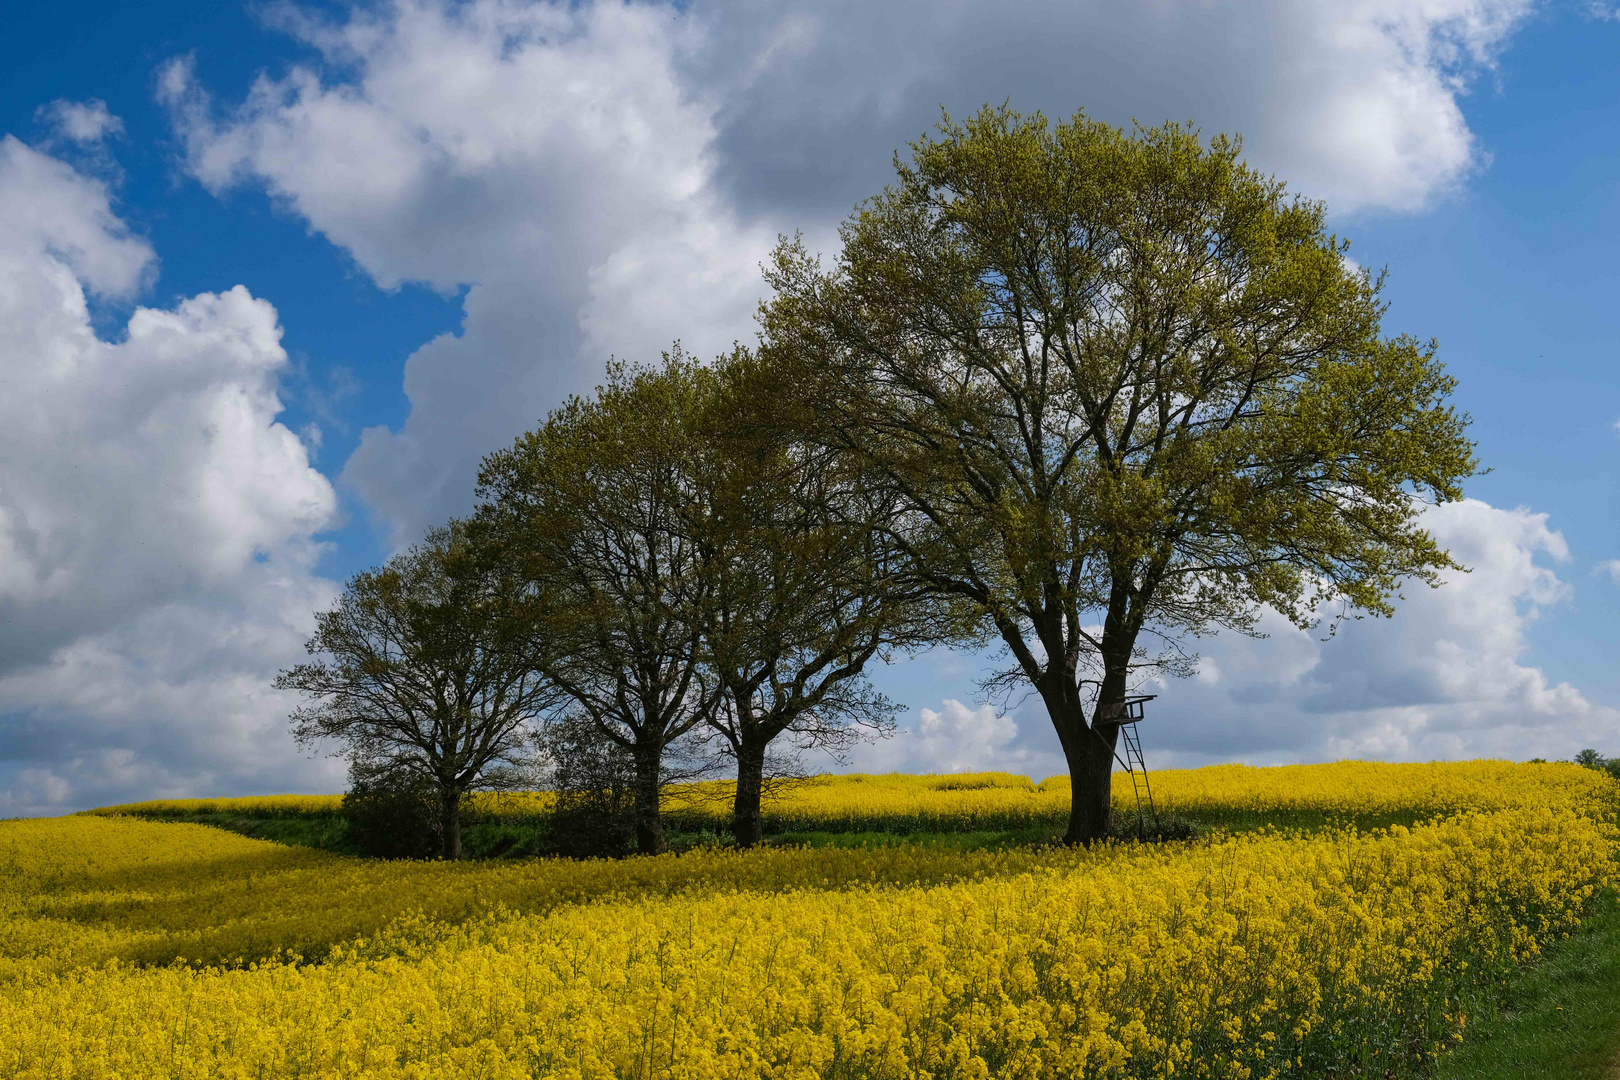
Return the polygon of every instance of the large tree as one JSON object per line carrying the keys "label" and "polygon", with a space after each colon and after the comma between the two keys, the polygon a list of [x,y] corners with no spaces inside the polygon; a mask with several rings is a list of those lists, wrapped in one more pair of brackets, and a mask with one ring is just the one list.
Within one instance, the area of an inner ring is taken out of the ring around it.
{"label": "large tree", "polygon": [[1433,344],[1383,335],[1380,282],[1346,260],[1347,244],[1328,232],[1322,204],[1286,195],[1284,185],[1241,164],[1237,142],[1172,125],[1128,134],[1079,114],[1064,124],[989,108],[916,143],[893,184],[844,223],[842,254],[827,270],[796,241],[783,241],[767,274],[776,294],[762,312],[765,354],[795,373],[814,404],[814,438],[886,476],[910,509],[896,531],[919,581],[973,604],[1045,704],[1069,764],[1073,803],[1066,840],[1087,843],[1107,830],[1119,706],[1142,667],[1168,655],[1146,646],[1225,626],[1249,632],[1263,604],[1308,627],[1323,612],[1388,614],[1403,579],[1435,583],[1454,562],[1420,526],[1424,502],[1457,499],[1476,462]]}
{"label": "large tree", "polygon": [[593,398],[573,398],[510,448],[487,457],[479,474],[480,521],[491,548],[531,583],[544,636],[554,645],[546,657],[545,676],[569,698],[569,711],[583,717],[632,757],[635,771],[633,797],[638,848],[645,854],[668,850],[660,811],[666,751],[711,715],[721,689],[703,660],[702,611],[713,592],[689,520],[699,496],[693,481],[703,449],[699,419],[714,382],[711,373],[677,353],[658,371],[610,365],[607,382]]}
{"label": "large tree", "polygon": [[732,829],[739,846],[758,844],[762,835],[761,801],[772,744],[785,736],[797,749],[814,748],[838,755],[858,738],[880,736],[892,729],[895,706],[864,677],[866,664],[894,649],[906,649],[940,634],[939,608],[902,576],[902,554],[891,541],[890,521],[899,508],[891,492],[870,483],[855,462],[791,437],[795,424],[781,422],[796,398],[779,383],[779,374],[740,348],[713,365],[718,387],[707,408],[703,458],[692,522],[711,587],[703,612],[704,656],[724,693],[709,721],[737,766]]}
{"label": "large tree", "polygon": [[488,558],[488,548],[471,540],[465,525],[453,522],[379,568],[354,575],[331,610],[316,615],[317,627],[306,648],[316,659],[281,672],[276,687],[302,692],[307,700],[292,715],[293,733],[301,745],[336,740],[357,778],[430,790],[436,796],[443,857],[461,858],[461,809],[467,792],[523,783],[534,721],[554,705],[557,693],[538,675],[544,663],[527,589],[508,567]]}

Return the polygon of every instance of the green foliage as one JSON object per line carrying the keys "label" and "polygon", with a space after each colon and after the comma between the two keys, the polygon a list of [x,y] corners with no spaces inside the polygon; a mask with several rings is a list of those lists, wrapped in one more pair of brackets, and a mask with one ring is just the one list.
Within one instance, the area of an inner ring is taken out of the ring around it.
{"label": "green foliage", "polygon": [[547,726],[542,739],[550,763],[550,785],[557,799],[549,820],[549,851],[573,857],[620,856],[632,852],[636,842],[634,795],[636,768],[631,754],[586,718],[566,716]]}
{"label": "green foliage", "polygon": [[838,758],[857,740],[891,734],[899,708],[872,687],[863,670],[874,657],[951,639],[942,605],[903,575],[904,555],[887,528],[898,508],[894,495],[862,475],[855,462],[793,437],[796,425],[781,422],[782,391],[777,372],[740,346],[712,366],[718,383],[703,424],[703,461],[691,523],[708,583],[702,612],[702,652],[722,691],[706,722],[737,770],[733,815],[733,838],[744,847],[762,838],[762,800],[773,766],[792,761],[772,744],[790,743],[793,751],[816,749]]}
{"label": "green foliage", "polygon": [[361,854],[385,858],[432,858],[443,850],[437,789],[431,782],[412,772],[398,770],[373,775],[351,774],[351,785],[343,800],[342,812],[349,826],[346,841]]}
{"label": "green foliage", "polygon": [[[1145,665],[1182,673],[1192,666],[1178,639],[1224,627],[1251,632],[1263,604],[1308,627],[1324,612],[1388,614],[1404,580],[1436,584],[1455,563],[1419,525],[1424,500],[1456,500],[1476,461],[1433,344],[1382,334],[1380,282],[1346,262],[1348,243],[1327,232],[1323,205],[1286,195],[1284,185],[1241,164],[1238,143],[1173,124],[1126,133],[1078,114],[1065,124],[991,108],[916,143],[893,184],[845,222],[838,262],[828,271],[796,241],[783,241],[767,274],[776,296],[763,308],[764,354],[810,404],[787,410],[813,439],[884,478],[908,509],[894,522],[918,581],[976,608],[982,634],[1002,640],[1015,662],[1005,678],[1032,683],[1049,710],[1077,783],[1071,839],[1090,839],[1106,830],[1113,708]],[[1089,732],[1085,716],[1087,675],[1101,676]],[[1172,647],[1150,655],[1141,643],[1156,637]]]}
{"label": "green foliage", "polygon": [[1611,776],[1620,779],[1620,758],[1610,758],[1601,754],[1594,749],[1588,748],[1578,752],[1572,760],[1576,764],[1606,773]]}
{"label": "green foliage", "polygon": [[335,742],[352,767],[354,805],[344,804],[358,844],[377,853],[417,854],[417,797],[432,801],[443,855],[460,858],[459,808],[466,792],[524,783],[534,720],[554,703],[556,691],[541,675],[544,636],[537,633],[532,605],[518,576],[459,522],[430,533],[426,540],[375,569],[353,576],[331,610],[316,615],[317,629],[306,648],[316,659],[281,672],[276,687],[302,692],[305,702],[292,714],[293,735],[302,745]]}
{"label": "green foliage", "polygon": [[573,398],[510,448],[486,458],[479,475],[479,526],[490,558],[513,568],[529,586],[537,625],[553,647],[541,661],[541,672],[567,699],[568,708],[629,755],[635,767],[634,800],[638,847],[647,854],[666,850],[659,796],[665,750],[705,721],[721,692],[701,653],[704,606],[713,590],[692,528],[703,469],[703,418],[714,391],[714,375],[676,351],[657,372],[611,364],[607,382],[592,399]]}

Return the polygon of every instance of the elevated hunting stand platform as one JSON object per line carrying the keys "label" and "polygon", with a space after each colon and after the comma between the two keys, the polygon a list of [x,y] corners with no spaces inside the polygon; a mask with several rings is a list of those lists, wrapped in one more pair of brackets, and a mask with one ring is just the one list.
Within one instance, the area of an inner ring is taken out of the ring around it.
{"label": "elevated hunting stand platform", "polygon": [[[1145,718],[1145,702],[1155,699],[1156,695],[1132,695],[1113,705],[1112,715],[1101,719],[1105,723],[1112,722],[1118,726],[1119,742],[1115,749],[1115,757],[1131,777],[1138,810],[1139,836],[1145,838],[1145,813],[1151,813],[1158,826],[1158,817],[1148,781],[1137,724]],[[1146,796],[1146,807],[1144,811],[1144,792]]]}

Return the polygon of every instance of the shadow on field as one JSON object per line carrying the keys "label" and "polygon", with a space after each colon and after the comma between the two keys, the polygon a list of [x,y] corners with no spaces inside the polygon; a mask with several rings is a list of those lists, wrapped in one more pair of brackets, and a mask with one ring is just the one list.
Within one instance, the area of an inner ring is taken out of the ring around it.
{"label": "shadow on field", "polygon": [[[1275,811],[1267,813],[1223,810],[1215,812],[1164,813],[1157,816],[1117,813],[1111,825],[1110,840],[1156,842],[1193,840],[1219,832],[1241,833],[1266,829],[1312,832],[1337,828],[1354,828],[1363,831],[1418,824],[1432,815],[1409,811],[1353,815],[1304,810]],[[1065,822],[1056,820],[1007,829],[919,830],[898,822],[858,823],[846,828],[796,828],[797,821],[773,821],[767,812],[764,843],[769,846],[856,847],[895,846],[905,844],[940,845],[959,850],[1001,849],[1031,844],[1051,844],[1060,839]],[[141,815],[148,820],[206,825],[256,839],[352,856],[366,854],[352,839],[348,821],[339,815],[260,817],[219,814]],[[549,822],[542,815],[529,818],[491,818],[470,820],[464,828],[463,855],[468,860],[510,860],[557,855]],[[731,846],[730,836],[713,825],[672,815],[666,821],[672,851]]]}

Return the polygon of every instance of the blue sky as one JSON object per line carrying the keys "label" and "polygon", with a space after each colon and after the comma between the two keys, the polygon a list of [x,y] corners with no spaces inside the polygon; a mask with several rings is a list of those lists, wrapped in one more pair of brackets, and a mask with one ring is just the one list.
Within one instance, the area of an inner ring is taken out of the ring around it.
{"label": "blue sky", "polygon": [[[1615,240],[1620,233],[1620,20],[1600,4],[1470,0],[1113,5],[884,2],[578,5],[402,0],[398,4],[13,4],[0,41],[0,682],[0,813],[45,813],[138,796],[334,789],[340,768],[295,754],[286,735],[287,699],[268,688],[339,581],[471,502],[471,469],[568,393],[593,386],[609,353],[649,359],[674,337],[703,353],[751,336],[759,259],[777,233],[797,229],[828,250],[837,220],[886,181],[891,153],[938,118],[991,101],[1124,123],[1178,118],[1245,135],[1250,160],[1328,204],[1357,262],[1389,269],[1387,331],[1438,337],[1489,472],[1433,527],[1476,572],[1327,644],[1279,626],[1267,641],[1208,640],[1200,676],[1164,686],[1147,744],[1157,765],[1375,757],[1566,756],[1585,744],[1620,752],[1620,677],[1612,663],[1620,575],[1614,475],[1620,449]],[[878,675],[911,710],[905,734],[856,758],[862,768],[1060,770],[1039,711],[984,709],[972,689],[984,658],[931,653]]]}

